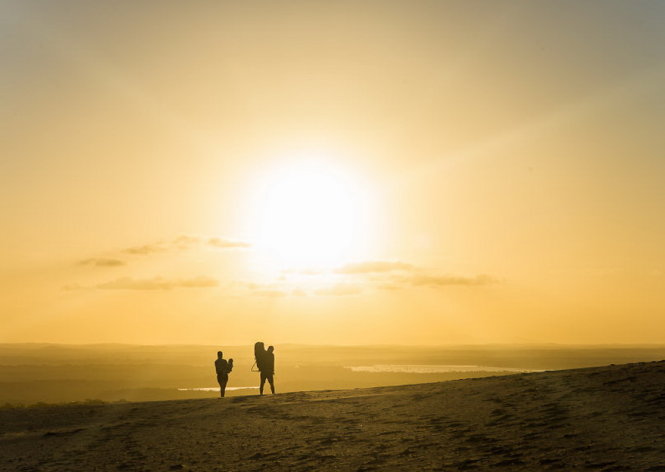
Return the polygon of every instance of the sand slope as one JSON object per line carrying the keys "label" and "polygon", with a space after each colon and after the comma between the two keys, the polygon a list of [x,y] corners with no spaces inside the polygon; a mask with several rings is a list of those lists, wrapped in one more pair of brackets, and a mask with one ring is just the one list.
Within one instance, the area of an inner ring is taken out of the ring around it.
{"label": "sand slope", "polygon": [[129,471],[360,470],[542,470],[665,471],[665,362],[645,363],[384,388],[293,393],[268,397],[251,397],[98,405],[50,406],[0,410],[0,471]]}

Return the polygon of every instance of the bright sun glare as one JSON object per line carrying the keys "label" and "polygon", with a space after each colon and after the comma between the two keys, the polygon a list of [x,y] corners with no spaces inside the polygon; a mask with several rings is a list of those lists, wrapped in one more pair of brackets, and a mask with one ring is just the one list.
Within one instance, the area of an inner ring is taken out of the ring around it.
{"label": "bright sun glare", "polygon": [[325,164],[308,162],[291,166],[271,172],[263,186],[258,203],[255,235],[256,245],[267,253],[283,268],[334,266],[353,256],[363,238],[360,233],[365,225],[367,204],[364,189],[347,174]]}

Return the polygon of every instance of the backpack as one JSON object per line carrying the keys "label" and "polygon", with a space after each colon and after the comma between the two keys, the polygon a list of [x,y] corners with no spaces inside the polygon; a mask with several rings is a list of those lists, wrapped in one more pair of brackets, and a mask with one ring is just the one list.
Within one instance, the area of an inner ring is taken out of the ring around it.
{"label": "backpack", "polygon": [[265,352],[264,342],[257,342],[254,347],[255,357],[255,364],[260,372],[264,366]]}

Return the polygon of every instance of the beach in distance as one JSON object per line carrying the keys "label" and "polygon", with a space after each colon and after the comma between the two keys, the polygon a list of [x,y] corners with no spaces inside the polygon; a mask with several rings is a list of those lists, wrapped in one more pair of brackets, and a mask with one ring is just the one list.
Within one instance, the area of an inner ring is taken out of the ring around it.
{"label": "beach in distance", "polygon": [[665,471],[662,445],[665,441],[665,361],[557,371],[527,373],[412,385],[340,390],[303,391],[262,397],[251,395],[234,397],[134,403],[50,405],[0,409],[0,471],[159,471],[178,470],[199,471],[309,470],[364,471],[396,470],[415,471],[507,470],[512,471],[558,470],[623,471]]}

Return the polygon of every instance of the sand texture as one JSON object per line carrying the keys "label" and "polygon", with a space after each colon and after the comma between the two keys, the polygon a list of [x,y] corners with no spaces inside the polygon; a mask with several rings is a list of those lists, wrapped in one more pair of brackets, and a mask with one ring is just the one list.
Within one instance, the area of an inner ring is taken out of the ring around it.
{"label": "sand texture", "polygon": [[342,471],[419,470],[542,470],[665,471],[665,362],[655,362],[394,387],[293,393],[262,397],[254,396],[121,404],[45,406],[0,410],[0,471],[169,471],[338,470]]}

